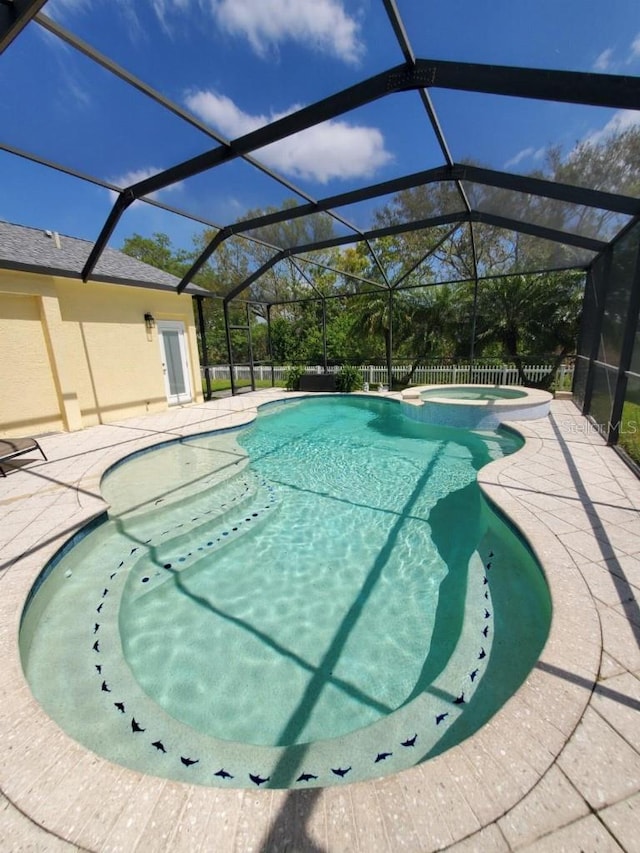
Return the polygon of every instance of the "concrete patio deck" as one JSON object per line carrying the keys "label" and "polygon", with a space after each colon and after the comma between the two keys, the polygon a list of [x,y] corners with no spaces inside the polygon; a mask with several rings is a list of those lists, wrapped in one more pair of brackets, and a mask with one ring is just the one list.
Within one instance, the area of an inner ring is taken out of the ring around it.
{"label": "concrete patio deck", "polygon": [[4,851],[315,851],[492,851],[640,851],[640,482],[582,418],[570,401],[553,401],[549,418],[516,424],[528,442],[518,454],[489,464],[478,476],[484,490],[526,535],[543,564],[552,594],[554,616],[550,636],[540,660],[523,686],[487,725],[461,745],[410,770],[370,782],[301,791],[209,789],[146,776],[112,764],[81,747],[58,728],[34,701],[21,670],[17,641],[21,612],[29,590],[39,571],[76,529],[105,509],[99,490],[101,474],[120,457],[163,440],[241,424],[255,417],[256,406],[285,394],[276,389],[185,407],[74,433],[44,436],[41,442],[49,462],[25,456],[13,461],[18,470],[0,480],[0,790],[0,849]]}

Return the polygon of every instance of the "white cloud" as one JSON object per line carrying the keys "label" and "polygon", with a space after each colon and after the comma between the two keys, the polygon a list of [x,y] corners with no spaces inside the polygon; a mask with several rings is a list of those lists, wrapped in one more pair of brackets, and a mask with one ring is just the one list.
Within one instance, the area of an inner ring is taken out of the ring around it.
{"label": "white cloud", "polygon": [[365,50],[359,38],[359,23],[346,13],[340,0],[210,0],[214,16],[221,28],[234,35],[241,35],[246,37],[258,55],[265,56],[269,50],[286,41],[294,41],[335,56],[349,63],[357,63]]}
{"label": "white cloud", "polygon": [[54,89],[51,98],[63,111],[68,112],[70,108],[76,107],[83,108],[89,107],[93,101],[93,93],[87,87],[87,81],[74,62],[75,58],[73,49],[65,42],[43,27],[37,27],[34,32],[53,53],[59,70],[61,81]]}
{"label": "white cloud", "polygon": [[135,5],[128,0],[117,0],[123,19],[126,24],[126,32],[131,41],[136,42],[146,37],[147,35],[142,24],[139,19],[136,13]]}
{"label": "white cloud", "polygon": [[536,150],[532,147],[528,147],[521,150],[504,164],[504,168],[509,168],[517,165],[524,160],[529,158],[533,156]]}
{"label": "white cloud", "polygon": [[611,65],[613,54],[613,48],[607,48],[597,57],[594,63],[593,68],[595,71],[602,72],[606,71]]}
{"label": "white cloud", "polygon": [[[149,0],[151,6],[158,19],[161,26],[169,36],[173,36],[173,28],[169,21],[170,14],[177,12],[181,15],[188,10],[192,0]],[[131,0],[125,0],[126,4]]]}
{"label": "white cloud", "polygon": [[638,33],[632,41],[625,56],[624,51],[616,50],[612,47],[607,48],[600,53],[593,65],[593,70],[602,73],[619,73],[624,66],[637,62],[640,58],[640,33]]}
{"label": "white cloud", "polygon": [[[229,34],[246,38],[259,56],[266,57],[285,42],[296,42],[317,51],[329,54],[349,63],[358,63],[366,49],[360,38],[360,25],[358,20],[344,9],[343,0],[145,0],[156,16],[160,25],[167,35],[173,37],[175,25],[184,21],[185,13],[191,11],[190,19],[203,26],[202,17],[210,14],[221,30]],[[89,11],[96,0],[49,0],[45,8],[46,13],[57,19],[63,19],[77,13]],[[142,29],[136,13],[136,4],[128,0],[115,0],[126,20],[130,36],[142,36]]]}
{"label": "white cloud", "polygon": [[[269,123],[270,119],[266,116],[252,116],[240,110],[231,99],[223,95],[219,95],[210,91],[197,91],[187,96],[186,101],[187,107],[198,116],[231,139],[245,135],[259,127]],[[281,115],[273,115],[271,120],[278,119]]]}
{"label": "white cloud", "polygon": [[92,4],[92,0],[48,0],[43,10],[43,12],[52,18],[63,18],[68,15],[88,10]]}
{"label": "white cloud", "polygon": [[[114,178],[108,179],[108,183],[122,188],[126,188],[159,173],[164,170],[154,167],[147,167],[142,169],[132,170]],[[182,189],[184,183],[179,181],[155,193],[152,193],[145,197],[157,200],[160,192],[170,192]],[[118,194],[110,190],[109,192],[112,202],[115,202]]]}
{"label": "white cloud", "polygon": [[612,135],[621,133],[630,128],[640,125],[640,111],[628,110],[619,110],[613,116],[601,129],[589,132],[584,139],[587,144],[597,145],[607,138]]}
{"label": "white cloud", "polygon": [[63,71],[63,76],[65,80],[64,93],[65,100],[70,98],[74,101],[76,106],[83,107],[89,107],[92,103],[92,97],[90,92],[86,90],[82,84],[74,75],[69,72]]}
{"label": "white cloud", "polygon": [[[391,160],[392,156],[385,148],[383,135],[377,128],[351,124],[341,120],[330,120],[260,149],[257,157],[266,165],[292,176],[314,180],[324,184],[331,180],[370,176]],[[299,109],[296,105],[285,113],[266,115],[251,115],[242,111],[227,97],[211,92],[198,91],[188,96],[186,100],[187,106],[198,116],[231,139],[241,136]]]}
{"label": "white cloud", "polygon": [[518,165],[525,160],[529,160],[537,162],[543,159],[547,151],[547,149],[543,146],[539,148],[528,147],[520,151],[506,162],[504,164],[503,168],[508,169]]}

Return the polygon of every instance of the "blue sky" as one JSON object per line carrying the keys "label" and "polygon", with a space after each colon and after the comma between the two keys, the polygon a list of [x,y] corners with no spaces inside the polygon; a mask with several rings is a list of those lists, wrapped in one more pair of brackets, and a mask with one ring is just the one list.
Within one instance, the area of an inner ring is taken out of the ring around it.
{"label": "blue sky", "polygon": [[[42,11],[229,140],[404,61],[380,0],[136,0],[49,0]],[[0,58],[2,141],[122,187],[217,145],[210,136],[174,117],[32,22]],[[634,75],[640,74],[640,4],[635,0],[490,0],[397,0],[414,53],[424,58]],[[256,153],[255,157],[316,199],[441,164],[443,159],[416,92],[391,96]],[[431,96],[454,159],[470,158],[492,168],[526,172],[544,166],[544,153],[550,145],[560,145],[568,155],[576,143],[640,121],[640,112],[606,110],[432,89]],[[114,200],[107,190],[79,182],[0,151],[0,218],[95,240]],[[158,200],[224,226],[249,210],[278,205],[295,194],[239,160],[161,192]],[[111,244],[117,247],[131,233],[167,232],[176,245],[188,246],[198,225],[144,204],[135,204],[123,217]],[[350,219],[365,228],[371,207],[349,210]]]}

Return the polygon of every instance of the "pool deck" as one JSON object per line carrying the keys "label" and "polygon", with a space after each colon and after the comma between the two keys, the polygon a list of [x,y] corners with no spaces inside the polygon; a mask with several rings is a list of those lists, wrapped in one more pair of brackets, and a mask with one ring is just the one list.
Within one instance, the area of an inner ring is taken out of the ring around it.
{"label": "pool deck", "polygon": [[256,405],[286,395],[276,389],[184,407],[69,434],[51,434],[40,439],[49,462],[27,455],[12,461],[16,469],[0,480],[0,851],[39,851],[255,851],[459,851],[639,851],[640,842],[640,482],[566,399],[553,401],[549,417],[515,424],[528,441],[518,454],[489,464],[478,476],[484,490],[525,533],[545,568],[552,595],[554,614],[550,636],[540,660],[521,689],[477,734],[444,754],[404,772],[375,781],[299,791],[221,789],[185,785],[121,768],[87,751],[60,731],[34,701],[21,671],[17,640],[20,616],[28,591],[39,571],[78,527],[105,509],[98,486],[103,471],[124,455],[167,439],[241,424],[254,417]]}

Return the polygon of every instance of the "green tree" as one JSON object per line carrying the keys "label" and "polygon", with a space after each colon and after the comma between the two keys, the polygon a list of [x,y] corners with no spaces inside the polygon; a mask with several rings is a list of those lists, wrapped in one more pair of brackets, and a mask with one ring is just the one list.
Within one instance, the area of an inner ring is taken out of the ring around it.
{"label": "green tree", "polygon": [[189,253],[183,250],[174,248],[168,235],[157,232],[150,238],[146,238],[136,233],[130,237],[125,238],[122,249],[124,253],[143,262],[182,278],[191,265],[191,257]]}

